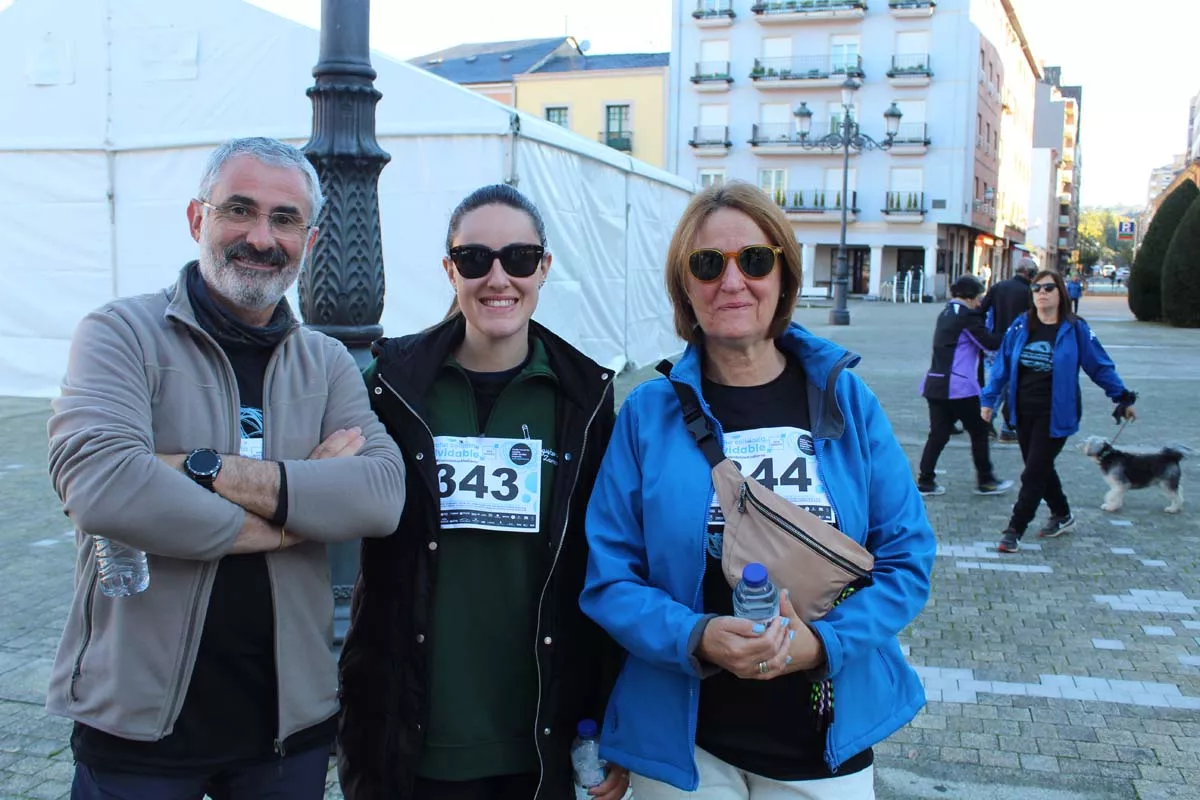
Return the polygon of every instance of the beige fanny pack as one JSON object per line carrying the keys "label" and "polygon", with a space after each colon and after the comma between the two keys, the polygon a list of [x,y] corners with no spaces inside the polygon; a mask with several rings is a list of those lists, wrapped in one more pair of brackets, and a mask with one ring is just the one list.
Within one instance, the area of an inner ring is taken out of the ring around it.
{"label": "beige fanny pack", "polygon": [[857,588],[870,583],[874,560],[872,554],[836,528],[764,487],[755,479],[743,476],[737,466],[726,457],[693,390],[685,384],[669,379],[670,362],[662,361],[657,370],[667,376],[681,403],[685,424],[712,467],[712,482],[725,519],[721,562],[724,575],[731,588],[740,580],[743,568],[750,563],[762,563],[775,586],[787,589],[794,609],[806,623],[820,618],[841,600],[848,588]]}

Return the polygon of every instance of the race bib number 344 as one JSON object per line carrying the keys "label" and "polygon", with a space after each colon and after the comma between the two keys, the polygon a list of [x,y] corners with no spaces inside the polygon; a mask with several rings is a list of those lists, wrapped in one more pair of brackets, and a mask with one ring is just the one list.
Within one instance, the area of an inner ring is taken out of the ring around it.
{"label": "race bib number 344", "polygon": [[540,505],[542,448],[540,440],[481,437],[438,436],[434,439],[437,464],[442,528],[476,528],[496,531],[537,533],[540,529]]}

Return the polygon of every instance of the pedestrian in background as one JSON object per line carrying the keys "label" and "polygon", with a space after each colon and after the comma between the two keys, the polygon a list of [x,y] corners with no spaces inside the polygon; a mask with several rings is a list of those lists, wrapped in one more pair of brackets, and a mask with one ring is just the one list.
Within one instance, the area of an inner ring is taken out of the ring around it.
{"label": "pedestrian in background", "polygon": [[1066,283],[1067,294],[1071,303],[1071,309],[1074,314],[1078,315],[1079,304],[1083,293],[1083,286],[1082,281],[1078,272],[1073,272]]}
{"label": "pedestrian in background", "polygon": [[1012,480],[998,480],[993,471],[989,453],[988,425],[980,417],[980,387],[977,375],[981,354],[999,349],[1004,335],[989,331],[979,310],[984,289],[982,282],[973,275],[966,274],[958,278],[950,287],[951,299],[938,317],[933,338],[931,364],[922,382],[921,391],[929,406],[930,432],[921,458],[917,486],[923,496],[943,495],[946,489],[935,480],[937,462],[951,435],[955,422],[960,420],[970,437],[976,476],[976,493],[986,495],[1002,494],[1012,486]]}
{"label": "pedestrian in background", "polygon": [[1071,312],[1062,277],[1055,271],[1039,271],[1032,282],[1035,307],[1017,320],[1006,335],[982,395],[982,418],[989,422],[1002,397],[1009,399],[1005,409],[1010,424],[1017,428],[1024,465],[1019,494],[997,549],[1003,553],[1015,553],[1027,528],[1044,498],[1052,515],[1038,536],[1052,538],[1067,532],[1076,524],[1054,464],[1068,437],[1077,431],[1082,412],[1082,398],[1078,376],[1081,368],[1115,404],[1114,417],[1120,420],[1137,418],[1133,405],[1137,396],[1122,383],[1113,363],[1086,322]]}
{"label": "pedestrian in background", "polygon": [[[1015,269],[1013,277],[994,284],[984,297],[979,310],[986,316],[991,315],[991,330],[1002,338],[1014,321],[1031,308],[1030,283],[1033,276],[1037,271],[1037,264],[1030,258],[1024,257]],[[1007,423],[1006,416],[1002,414],[1001,427],[998,438],[1001,443],[1012,443],[1017,441],[1017,434]],[[985,372],[990,371],[992,365],[990,360],[985,357]]]}

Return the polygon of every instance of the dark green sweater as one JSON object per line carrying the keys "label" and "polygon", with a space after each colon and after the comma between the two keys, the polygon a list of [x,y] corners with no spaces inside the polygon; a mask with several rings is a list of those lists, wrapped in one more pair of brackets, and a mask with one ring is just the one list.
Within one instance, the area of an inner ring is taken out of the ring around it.
{"label": "dark green sweater", "polygon": [[468,780],[499,775],[538,772],[539,766],[533,731],[539,690],[535,646],[538,605],[549,563],[546,526],[554,477],[557,382],[541,342],[531,336],[532,353],[523,369],[499,392],[487,421],[478,420],[475,397],[467,374],[452,357],[446,361],[428,397],[429,421],[434,436],[480,436],[541,440],[544,455],[541,468],[540,529],[535,532],[504,532],[465,528],[443,529],[439,536],[436,583],[432,609],[432,626],[427,641],[431,654],[430,717],[417,773],[436,780]]}

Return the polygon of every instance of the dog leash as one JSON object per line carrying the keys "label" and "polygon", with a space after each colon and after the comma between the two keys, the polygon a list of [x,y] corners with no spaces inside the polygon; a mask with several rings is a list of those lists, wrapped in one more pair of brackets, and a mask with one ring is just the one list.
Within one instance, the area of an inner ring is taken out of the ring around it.
{"label": "dog leash", "polygon": [[1114,445],[1117,440],[1123,432],[1127,426],[1129,421],[1126,417],[1122,422],[1118,431],[1109,442],[1110,446]]}

